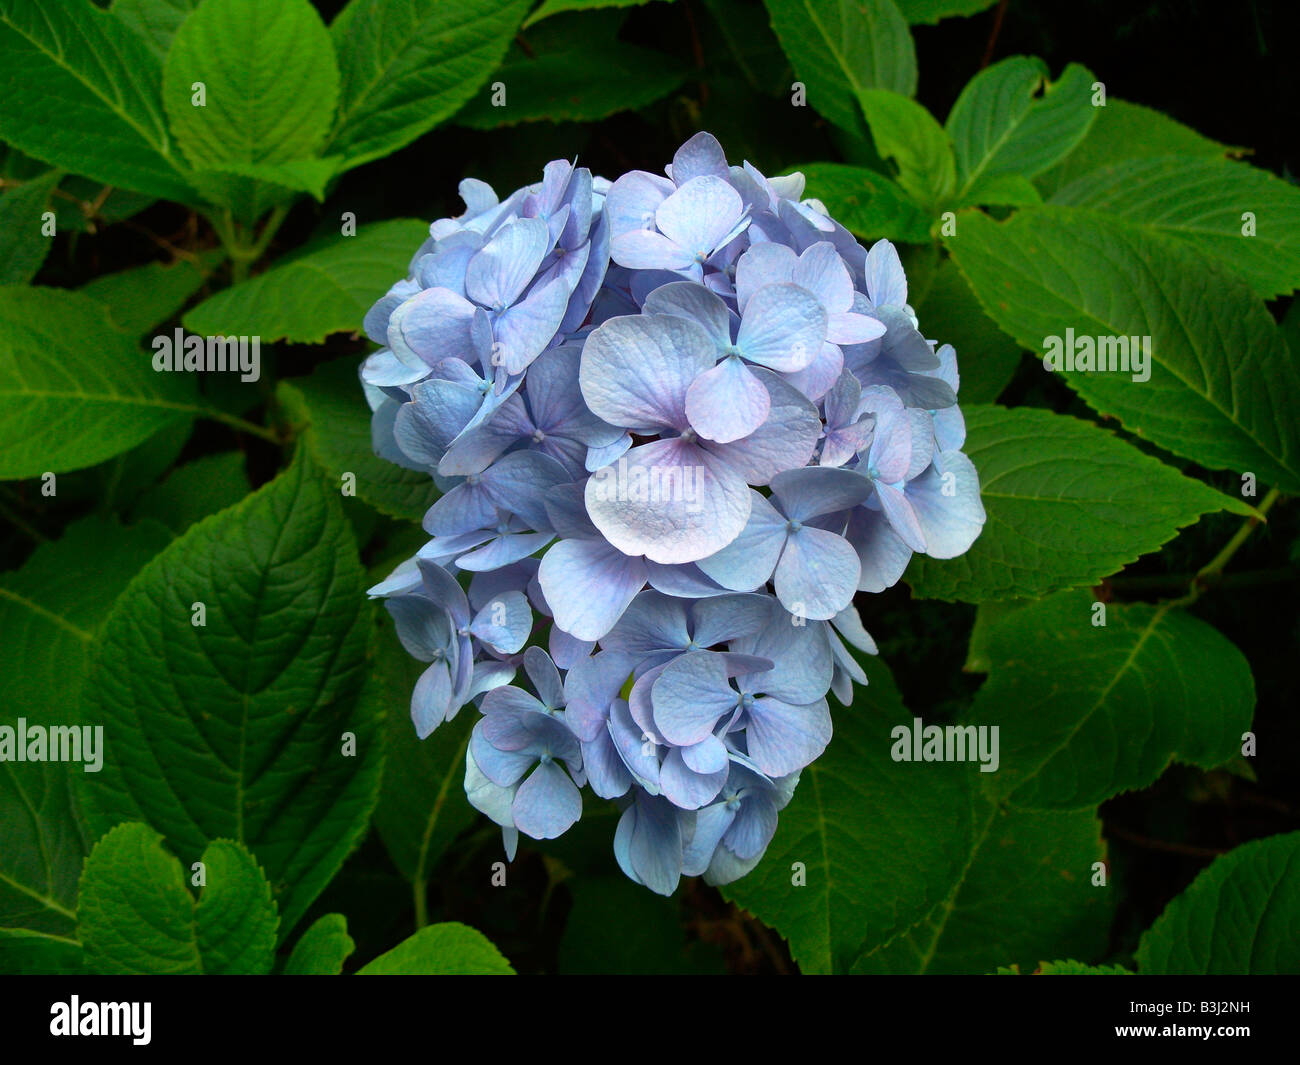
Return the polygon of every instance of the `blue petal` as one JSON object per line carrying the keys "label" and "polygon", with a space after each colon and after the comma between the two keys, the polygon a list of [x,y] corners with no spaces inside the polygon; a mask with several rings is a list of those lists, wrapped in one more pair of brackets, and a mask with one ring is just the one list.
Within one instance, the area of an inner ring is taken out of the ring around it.
{"label": "blue petal", "polygon": [[536,839],[553,839],[561,835],[580,819],[582,806],[580,792],[566,772],[553,762],[543,762],[519,788],[512,806],[512,815],[519,830]]}
{"label": "blue petal", "polygon": [[645,583],[646,569],[643,559],[628,556],[598,540],[564,540],[552,546],[542,560],[539,575],[542,591],[558,625],[572,636],[586,640],[598,640],[611,629]]}

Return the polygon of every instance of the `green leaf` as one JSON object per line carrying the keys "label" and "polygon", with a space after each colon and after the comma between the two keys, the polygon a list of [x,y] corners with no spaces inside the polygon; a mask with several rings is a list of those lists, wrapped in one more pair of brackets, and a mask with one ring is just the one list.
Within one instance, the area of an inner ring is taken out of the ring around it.
{"label": "green leaf", "polygon": [[[1165,156],[1134,159],[1099,168],[1055,193],[1052,203],[1097,211],[1123,218],[1146,230],[1174,237],[1217,259],[1248,282],[1263,297],[1272,298],[1300,287],[1300,188],[1251,165],[1221,159],[1190,156]],[[1249,236],[1243,215],[1251,214]]]}
{"label": "green leaf", "polygon": [[84,975],[84,953],[80,943],[73,939],[20,929],[0,928],[0,971],[9,976],[38,975]]}
{"label": "green leaf", "polygon": [[412,693],[425,665],[408,654],[398,641],[387,612],[378,613],[382,630],[377,637],[371,697],[382,701],[387,708],[384,723],[386,754],[384,778],[373,821],[392,859],[404,877],[419,886],[427,882],[437,862],[461,831],[477,821],[478,815],[464,795],[465,755],[477,716],[464,712],[421,741],[416,735],[409,710]]}
{"label": "green leaf", "polygon": [[1004,601],[988,601],[977,604],[974,621],[969,639],[966,658],[961,670],[968,673],[987,674],[992,666],[989,645],[994,629],[1005,617],[1032,604],[1030,600],[1016,599]]}
{"label": "green leaf", "polygon": [[179,160],[173,155],[159,91],[162,76],[160,59],[131,28],[84,0],[34,3],[30,0],[0,0],[0,139],[52,165],[161,198],[185,201],[194,195]]}
{"label": "green leaf", "polygon": [[863,140],[867,132],[858,102],[864,89],[887,89],[909,97],[916,91],[917,73],[915,50],[908,25],[892,0],[765,0],[772,26],[798,78],[807,88],[807,104],[837,126]]}
{"label": "green leaf", "polygon": [[964,194],[957,205],[1033,206],[1043,202],[1037,189],[1029,179],[1018,173],[1000,173],[980,176]]}
{"label": "green leaf", "polygon": [[182,260],[170,265],[156,262],[96,277],[78,291],[103,305],[113,323],[120,331],[138,339],[159,324],[172,318],[202,286],[209,275],[224,259],[223,252],[213,251],[200,255],[198,261]]}
{"label": "green leaf", "polygon": [[[679,899],[660,897],[622,876],[575,876],[565,882],[574,900],[559,944],[558,969],[561,974],[603,975],[688,975],[721,974],[724,970],[716,950],[710,951],[708,943],[687,943]],[[619,928],[619,935],[609,935],[611,928]]]}
{"label": "green leaf", "polygon": [[933,25],[943,19],[955,16],[969,16],[983,11],[995,5],[998,0],[896,0],[901,11],[910,25],[924,24]]}
{"label": "green leaf", "polygon": [[249,493],[250,486],[245,467],[245,456],[237,450],[200,457],[176,469],[160,484],[143,494],[133,510],[133,517],[153,519],[168,527],[174,535],[179,535],[195,522],[237,503]]}
{"label": "green leaf", "polygon": [[355,237],[328,237],[305,246],[299,254],[254,278],[218,293],[184,315],[185,328],[203,335],[259,335],[264,343],[283,340],[301,343],[320,343],[333,332],[360,331],[364,315],[395,281],[406,276],[411,257],[428,235],[428,224],[417,220],[399,219],[359,226]]}
{"label": "green leaf", "polygon": [[294,424],[305,427],[305,441],[317,463],[340,485],[343,474],[354,474],[356,495],[387,515],[419,521],[439,495],[430,473],[404,469],[374,454],[370,429],[370,412],[358,377],[356,359],[346,358],[320,366],[310,377],[281,382],[278,388],[279,399]]}
{"label": "green leaf", "polygon": [[1214,860],[1181,895],[1175,898],[1140,941],[1136,955],[1139,971],[1143,975],[1180,974],[1294,974],[1300,967],[1300,831],[1249,842]]}
{"label": "green leaf", "polygon": [[961,197],[970,202],[978,202],[971,196],[978,183],[1003,174],[1015,174],[1028,179],[1064,158],[1086,135],[1098,111],[1092,105],[1094,75],[1077,64],[1068,65],[1057,83],[1047,81],[1048,68],[1039,60],[1016,55],[980,71],[962,91],[945,124],[954,144]]}
{"label": "green leaf", "polygon": [[242,847],[228,840],[214,841],[202,855],[206,882],[197,905],[188,890],[181,863],[162,847],[163,836],[145,824],[133,822],[116,826],[98,842],[85,863],[80,883],[78,930],[89,969],[100,974],[264,974],[270,971],[274,953],[277,916],[268,885],[254,858]]}
{"label": "green leaf", "polygon": [[[792,956],[804,973],[845,972],[859,955],[891,940],[920,920],[947,897],[972,848],[971,774],[963,764],[895,762],[890,756],[892,727],[911,719],[885,667],[873,659],[865,661],[870,686],[859,690],[852,708],[835,708],[835,733],[826,752],[803,772],[792,802],[780,813],[777,832],[761,864],[744,878],[722,888],[723,894],[787,938]],[[800,869],[802,864],[807,886],[796,886]]]}
{"label": "green leaf", "polygon": [[[616,41],[607,41],[596,51],[580,48],[547,53],[533,58],[521,57],[502,63],[493,77],[492,86],[484,87],[456,116],[456,123],[476,129],[489,129],[532,121],[595,121],[615,113],[644,107],[674,91],[686,78],[687,68],[672,55]],[[505,105],[493,106],[492,99],[497,84],[504,85]]]}
{"label": "green leaf", "polygon": [[1249,288],[1194,250],[1124,222],[1094,214],[1047,206],[1018,212],[1003,224],[978,214],[962,214],[947,246],[987,312],[1003,329],[1033,351],[1042,352],[1069,336],[1150,338],[1149,380],[1134,381],[1131,374],[1111,372],[1066,372],[1066,381],[1095,411],[1117,417],[1129,431],[1209,468],[1254,472],[1262,480],[1293,491],[1300,487],[1300,423],[1291,415],[1295,396],[1300,394],[1300,375],[1271,316]]}
{"label": "green leaf", "polygon": [[390,154],[419,137],[458,111],[476,92],[500,62],[531,0],[462,0],[453,4],[438,0],[352,0],[330,27],[339,58],[341,81],[339,112],[328,150],[345,157],[347,168]]}
{"label": "green leaf", "polygon": [[1105,850],[1095,812],[1041,813],[999,811],[991,802],[979,800],[973,812],[976,827],[965,865],[946,898],[906,931],[859,958],[852,969],[856,973],[889,974],[964,974],[986,972],[1007,959],[1032,965],[1045,951],[1059,950],[1091,956],[1105,951],[1111,917],[1108,890],[1092,885],[1093,863],[1104,860]]}
{"label": "green leaf", "polygon": [[1101,626],[1091,593],[1080,590],[1063,592],[1013,612],[994,625],[986,643],[991,676],[977,694],[969,720],[976,723],[1001,727],[1003,767],[993,782],[998,793],[1015,806],[1042,809],[1074,809],[1092,806],[1122,792],[1147,787],[1175,760],[1209,770],[1237,755],[1254,711],[1255,692],[1249,664],[1237,648],[1208,624],[1180,610],[1143,604],[1105,604]]}
{"label": "green leaf", "polygon": [[[162,527],[147,522],[127,529],[114,520],[92,516],[69,524],[59,540],[39,545],[19,571],[0,575],[0,724],[15,729],[19,718],[43,727],[77,725],[81,720],[82,688],[99,626],[116,597],[135,573],[170,539]],[[81,822],[72,807],[71,774],[85,775],[84,767],[67,762],[0,761],[0,932],[24,929],[47,935],[68,937],[74,931],[77,882],[86,848]]]}
{"label": "green leaf", "polygon": [[864,89],[858,95],[877,149],[882,157],[893,159],[900,169],[897,180],[919,205],[932,211],[951,194],[955,186],[953,146],[947,134],[925,107],[906,96],[883,89]]}
{"label": "green leaf", "polygon": [[[7,340],[0,351],[0,479],[14,479],[90,466],[135,446],[163,428],[198,412],[193,375],[153,372],[150,355],[136,346],[134,339],[118,331],[102,306],[81,293],[47,288],[0,287],[0,332]],[[84,357],[85,338],[94,338],[97,353],[93,361]]]}
{"label": "green leaf", "polygon": [[113,0],[110,10],[119,21],[136,32],[161,59],[165,59],[173,38],[188,14],[198,6],[199,0]]}
{"label": "green leaf", "polygon": [[342,914],[332,913],[318,918],[300,937],[283,969],[284,975],[339,975],[346,960],[354,951],[355,943],[348,934],[346,919]]}
{"label": "green leaf", "polygon": [[957,354],[961,404],[990,403],[996,400],[1015,374],[1023,353],[1021,346],[999,329],[997,325],[983,310],[966,280],[951,259],[945,259],[936,269],[929,287],[914,304],[925,336],[934,338],[941,344],[952,344]]}
{"label": "green leaf", "polygon": [[51,170],[40,176],[29,180],[0,194],[0,285],[20,285],[29,283],[40,269],[52,245],[52,238],[43,232],[45,211],[50,210],[50,198],[61,177],[60,170]]}
{"label": "green leaf", "polygon": [[[339,74],[329,33],[309,0],[284,0],[270,5],[258,0],[206,0],[180,25],[164,63],[163,98],[170,125],[183,154],[199,173],[195,179],[204,195],[251,221],[284,195],[259,183],[264,171],[238,176],[235,168],[290,164],[315,155],[329,132],[339,94]],[[280,185],[300,177],[275,176]],[[202,105],[195,105],[196,89],[204,94]],[[308,182],[317,188],[322,182],[318,173]],[[231,177],[212,175],[209,171],[228,171]]]}
{"label": "green leaf", "polygon": [[621,8],[643,6],[652,0],[546,0],[524,21],[523,28],[527,28],[542,20],[561,13],[611,8]]}
{"label": "green leaf", "polygon": [[964,450],[979,473],[987,520],[982,533],[966,554],[950,561],[914,557],[905,576],[916,596],[973,602],[1013,598],[1037,598],[1059,589],[1093,585],[1142,555],[1155,550],[1203,514],[1225,509],[1249,515],[1249,506],[1181,474],[1092,423],[1038,409],[962,405],[969,435]]}
{"label": "green leaf", "polygon": [[915,203],[899,185],[884,175],[866,168],[834,163],[812,163],[793,168],[803,173],[807,181],[806,195],[822,200],[833,218],[859,237],[872,240],[882,238],[904,243],[928,243],[930,239],[929,227],[933,219]]}
{"label": "green leaf", "polygon": [[1131,971],[1117,965],[1108,965],[1092,966],[1072,960],[1042,962],[1030,973],[1021,973],[1018,965],[997,969],[997,975],[1134,975]]}
{"label": "green leaf", "polygon": [[391,950],[379,956],[358,971],[358,975],[511,975],[514,970],[493,944],[479,932],[465,925],[454,922],[445,922],[423,928]]}
{"label": "green leaf", "polygon": [[144,820],[165,834],[178,855],[189,862],[215,838],[231,838],[250,847],[272,882],[286,935],[363,835],[377,796],[381,759],[377,720],[359,703],[369,626],[364,577],[337,491],[300,453],[287,471],[241,503],[199,522],[144,568],[117,602],[105,625],[89,685],[93,717],[117,740],[103,771],[78,782],[80,803],[90,825],[100,831],[122,820]]}
{"label": "green leaf", "polygon": [[205,880],[195,912],[196,940],[205,973],[218,975],[265,974],[270,972],[274,959],[279,919],[267,880],[256,860],[243,845],[230,840],[220,839],[212,842],[203,853]]}
{"label": "green leaf", "polygon": [[1063,161],[1036,177],[1035,183],[1046,198],[1078,178],[1102,166],[1112,165],[1131,159],[1165,155],[1179,155],[1221,159],[1238,151],[1209,139],[1155,110],[1118,99],[1109,99],[1104,107],[1097,108],[1095,120],[1086,137]]}

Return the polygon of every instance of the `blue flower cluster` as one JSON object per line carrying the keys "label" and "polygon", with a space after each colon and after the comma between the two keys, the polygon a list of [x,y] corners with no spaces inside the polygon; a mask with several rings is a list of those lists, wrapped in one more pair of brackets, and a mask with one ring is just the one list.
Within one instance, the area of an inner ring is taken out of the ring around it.
{"label": "blue flower cluster", "polygon": [[[412,695],[411,714],[421,738],[473,701],[480,714],[469,745],[464,786],[471,803],[501,826],[511,858],[520,832],[537,840],[558,837],[581,817],[583,786],[623,807],[613,847],[626,875],[663,895],[686,874],[725,884],[759,863],[803,769],[823,752],[833,733],[827,692],[846,705],[865,675],[845,644],[875,654],[852,598],[897,583],[914,551],[945,559],[966,551],[985,522],[976,471],[964,454],[955,353],[919,333],[897,251],[885,240],[866,250],[813,199],[803,199],[802,175],[767,178],[750,165],[730,167],[717,140],[702,132],[681,147],[663,176],[634,170],[612,183],[561,160],[548,164],[542,181],[501,200],[483,182],[463,181],[464,215],[434,223],[409,272],[365,316],[366,333],[381,346],[361,367],[378,454],[434,478],[443,493],[423,520],[430,542],[378,586],[406,650],[428,664]],[[538,616],[550,627],[530,643]]]}

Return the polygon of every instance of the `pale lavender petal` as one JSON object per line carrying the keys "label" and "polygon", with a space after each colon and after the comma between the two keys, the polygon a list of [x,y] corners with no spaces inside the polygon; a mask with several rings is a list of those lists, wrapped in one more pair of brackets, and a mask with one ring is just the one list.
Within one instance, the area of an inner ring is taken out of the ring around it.
{"label": "pale lavender petal", "polygon": [[831,739],[832,729],[829,708],[824,698],[808,705],[794,705],[768,696],[755,699],[747,714],[748,723],[745,730],[749,755],[765,774],[774,777],[783,776],[804,768],[821,755]]}
{"label": "pale lavender petal", "polygon": [[821,302],[829,314],[846,313],[852,306],[854,290],[850,273],[831,242],[821,241],[804,250],[794,268],[792,279],[794,283],[812,292]]}
{"label": "pale lavender petal", "polygon": [[782,283],[763,287],[755,292],[746,306],[735,345],[746,360],[782,372],[798,371],[809,365],[820,350],[826,339],[826,312],[813,294],[796,285]]}
{"label": "pale lavender petal", "polygon": [[735,283],[739,308],[744,313],[750,299],[757,290],[771,284],[791,282],[798,255],[786,245],[772,242],[756,243],[743,254],[737,262]]}
{"label": "pale lavender petal", "polygon": [[726,241],[743,214],[743,203],[739,195],[724,178],[707,175],[693,178],[680,186],[655,211],[655,220],[659,231],[701,263]]}
{"label": "pale lavender petal", "polygon": [[562,629],[578,639],[598,640],[611,629],[646,582],[645,561],[621,553],[613,547],[598,541],[566,540],[553,545],[542,559],[539,575],[541,586],[556,622]]}
{"label": "pale lavender petal", "polygon": [[510,375],[521,373],[545,348],[555,336],[568,304],[571,289],[558,277],[534,290],[522,301],[514,305],[498,317],[494,326],[496,341],[493,351],[493,364],[503,366]]}
{"label": "pale lavender petal", "polygon": [[606,422],[631,430],[672,428],[683,431],[688,425],[685,415],[685,393],[696,376],[715,365],[714,348],[703,327],[694,322],[670,315],[628,316],[612,319],[594,331],[586,341],[578,374],[582,393],[590,410]]}
{"label": "pale lavender petal", "polygon": [[772,493],[786,518],[801,522],[820,516],[846,510],[866,500],[872,489],[871,481],[857,472],[823,467],[807,467],[782,472],[771,479]]}
{"label": "pale lavender petal", "polygon": [[761,587],[772,575],[787,539],[787,519],[762,495],[751,490],[751,513],[745,527],[732,543],[696,563],[703,572],[725,588],[745,592]]}
{"label": "pale lavender petal", "polygon": [[807,398],[815,402],[821,399],[829,390],[844,370],[844,354],[837,345],[828,342],[823,344],[811,363],[806,367],[798,371],[781,375],[786,382]]}
{"label": "pale lavender petal", "polygon": [[924,552],[926,548],[926,539],[914,507],[901,488],[878,481],[876,487],[882,511],[888,520],[890,525],[907,546],[916,552]]}
{"label": "pale lavender petal", "polygon": [[698,601],[692,607],[693,624],[692,639],[696,646],[706,648],[721,643],[745,637],[754,637],[771,621],[773,606],[772,598],[765,594],[728,594]]}
{"label": "pale lavender petal", "polygon": [[727,682],[725,660],[713,652],[692,652],[683,655],[669,663],[655,682],[651,692],[655,726],[670,743],[681,745],[698,743],[711,733],[719,718],[735,709],[738,697]]}
{"label": "pale lavender petal", "polygon": [[968,457],[959,451],[943,451],[936,454],[932,467],[906,486],[906,495],[924,537],[926,553],[936,558],[953,558],[964,553],[979,535],[986,520],[986,513],[980,498],[978,473]]}
{"label": "pale lavender petal", "polygon": [[673,315],[691,320],[701,325],[720,349],[725,349],[731,342],[730,323],[731,315],[722,299],[713,292],[699,284],[683,281],[675,281],[656,288],[648,295],[643,304],[645,313]]}
{"label": "pale lavender petal", "polygon": [[710,133],[702,131],[695,134],[680,147],[674,155],[671,170],[671,178],[679,186],[698,176],[709,175],[726,178],[730,172],[723,149],[717,139]]}
{"label": "pale lavender petal", "polygon": [[726,769],[729,763],[727,747],[717,736],[709,735],[698,743],[679,748],[685,765],[693,772],[701,774],[713,774]]}
{"label": "pale lavender petal", "polygon": [[551,709],[558,709],[564,706],[563,682],[555,663],[548,654],[539,647],[531,647],[524,653],[524,667],[542,704]]}
{"label": "pale lavender petal", "polygon": [[614,262],[629,269],[644,270],[699,271],[699,266],[694,254],[659,232],[644,230],[633,230],[614,237],[611,242],[610,253]]}
{"label": "pale lavender petal", "polygon": [[883,336],[887,330],[884,324],[872,316],[848,312],[846,313],[833,313],[828,316],[827,340],[838,345],[851,345],[864,343]]}
{"label": "pale lavender petal", "polygon": [[617,238],[625,233],[649,229],[654,225],[655,213],[661,203],[676,190],[671,180],[643,171],[631,171],[614,182],[605,198],[604,213],[608,219],[612,237]]}
{"label": "pale lavender petal", "polygon": [[737,813],[729,804],[720,802],[698,811],[694,832],[684,851],[683,864],[683,874],[691,876],[701,876],[708,867],[720,840],[730,827]]}
{"label": "pale lavender petal", "polygon": [[590,657],[595,647],[595,642],[580,640],[567,633],[557,625],[553,625],[549,636],[548,643],[551,657],[558,667],[565,670],[571,669],[580,662]]}
{"label": "pale lavender petal", "polygon": [[697,376],[686,393],[685,411],[692,427],[702,436],[720,443],[728,443],[750,435],[767,419],[772,404],[768,391],[738,356],[728,356],[712,368]]}
{"label": "pale lavender petal", "polygon": [[534,218],[519,218],[505,225],[492,238],[469,262],[466,275],[466,292],[470,299],[490,310],[501,311],[513,304],[536,274],[550,244],[550,235],[545,221]]}
{"label": "pale lavender petal", "polygon": [[680,880],[683,846],[681,823],[677,809],[665,799],[638,794],[634,804],[624,811],[615,834],[615,855],[626,876],[662,895],[671,895]]}
{"label": "pale lavender petal", "polygon": [[584,769],[593,792],[600,798],[613,799],[624,795],[632,785],[632,777],[614,745],[613,739],[608,730],[602,727],[592,741],[582,743],[582,754]]}
{"label": "pale lavender petal", "polygon": [[490,742],[485,731],[486,719],[481,719],[475,726],[470,739],[470,751],[480,772],[499,787],[511,787],[519,782],[538,759],[537,753],[529,747],[518,749],[502,749]]}
{"label": "pale lavender petal", "polygon": [[708,444],[709,450],[723,459],[751,485],[765,485],[780,471],[807,465],[815,449],[822,427],[820,416],[812,402],[770,371],[760,369],[754,371],[768,390],[772,405],[767,422],[747,438],[727,444]]}
{"label": "pale lavender petal", "polygon": [[580,792],[566,772],[553,762],[542,762],[519,788],[512,805],[512,815],[518,830],[535,839],[553,839],[561,835],[580,819],[582,806]]}
{"label": "pale lavender petal", "polygon": [[913,553],[892,528],[882,513],[859,506],[851,516],[846,535],[858,554],[861,568],[858,590],[877,593],[895,585],[905,570]]}
{"label": "pale lavender petal", "polygon": [[605,724],[612,704],[631,675],[636,662],[634,657],[619,653],[602,651],[589,659],[576,663],[565,677],[566,722],[581,741],[590,742]]}
{"label": "pale lavender petal", "polygon": [[866,255],[866,285],[868,296],[876,306],[889,305],[901,307],[907,304],[907,282],[897,251],[891,242],[882,239],[873,244]]}
{"label": "pale lavender petal", "polygon": [[483,547],[455,556],[457,568],[471,572],[494,571],[532,555],[546,546],[554,537],[551,532],[496,536]]}
{"label": "pale lavender petal", "polygon": [[725,765],[721,770],[708,774],[697,773],[688,767],[683,760],[682,748],[671,749],[661,766],[660,779],[662,795],[681,809],[696,810],[712,801],[726,782],[727,772]]}
{"label": "pale lavender petal", "polygon": [[806,526],[790,536],[775,572],[774,587],[781,604],[796,617],[818,620],[828,620],[851,603],[860,577],[860,566],[856,551],[845,539],[834,533],[810,526]]}
{"label": "pale lavender petal", "polygon": [[659,794],[660,765],[656,755],[657,737],[646,730],[633,718],[626,701],[617,698],[611,705],[607,726],[607,731],[624,765],[639,785],[651,794]]}
{"label": "pale lavender petal", "polygon": [[610,543],[627,555],[640,555],[659,563],[692,562],[714,553],[735,538],[744,526],[750,510],[750,495],[744,480],[731,463],[682,438],[660,439],[633,449],[615,465],[596,472],[588,479],[585,496],[589,516]]}
{"label": "pale lavender petal", "polygon": [[526,643],[531,630],[532,612],[524,593],[515,591],[501,594],[484,605],[478,612],[469,626],[470,632],[485,643],[506,654],[512,654],[520,650]]}
{"label": "pale lavender petal", "polygon": [[451,674],[446,661],[438,661],[429,666],[421,675],[413,691],[411,702],[411,714],[418,738],[424,739],[434,731],[436,727],[449,717],[453,711],[454,694]]}

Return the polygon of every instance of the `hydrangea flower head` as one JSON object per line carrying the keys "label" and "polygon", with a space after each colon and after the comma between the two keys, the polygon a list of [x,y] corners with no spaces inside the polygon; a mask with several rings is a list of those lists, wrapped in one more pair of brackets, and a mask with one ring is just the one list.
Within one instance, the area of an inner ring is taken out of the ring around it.
{"label": "hydrangea flower head", "polygon": [[365,332],[381,346],[361,367],[377,454],[434,478],[442,493],[423,519],[429,543],[370,593],[385,600],[406,650],[429,665],[412,694],[411,716],[421,739],[470,703],[478,715],[465,762],[468,800],[500,826],[511,859],[520,835],[551,840],[581,818],[584,788],[622,808],[612,847],[625,874],[654,891],[671,894],[684,874],[726,884],[758,865],[804,770],[833,739],[829,693],[846,706],[866,676],[846,644],[875,654],[854,599],[897,583],[914,552],[949,559],[967,550],[985,522],[976,470],[964,453],[956,352],[925,337],[909,304],[903,265],[887,240],[865,248],[804,192],[801,175],[768,179],[749,163],[733,167],[712,135],[700,132],[679,149],[662,176],[634,170],[611,182],[563,160],[548,164],[541,181],[501,199],[483,182],[463,181],[464,215],[435,222],[407,272],[366,315]]}

